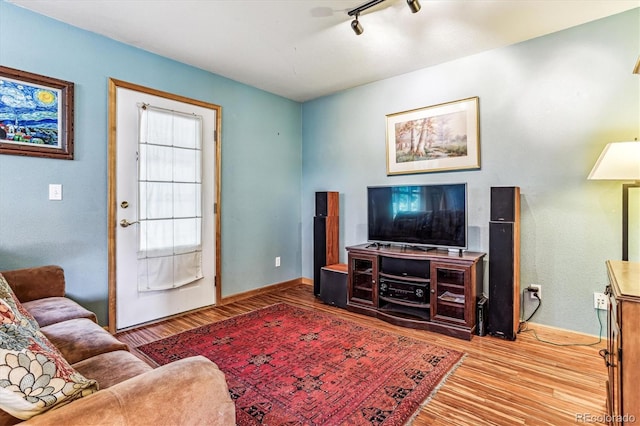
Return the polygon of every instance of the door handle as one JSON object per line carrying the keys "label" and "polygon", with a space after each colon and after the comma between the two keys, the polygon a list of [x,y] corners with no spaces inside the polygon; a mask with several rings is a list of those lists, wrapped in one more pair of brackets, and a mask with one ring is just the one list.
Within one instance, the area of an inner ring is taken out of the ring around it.
{"label": "door handle", "polygon": [[128,227],[129,226],[135,224],[140,222],[136,221],[130,222],[125,219],[122,219],[120,222],[120,226],[124,228]]}

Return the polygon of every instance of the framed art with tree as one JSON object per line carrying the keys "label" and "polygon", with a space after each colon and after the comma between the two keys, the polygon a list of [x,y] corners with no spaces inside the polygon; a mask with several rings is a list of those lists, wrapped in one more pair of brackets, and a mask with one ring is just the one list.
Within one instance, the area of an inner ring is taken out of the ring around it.
{"label": "framed art with tree", "polygon": [[478,105],[478,97],[470,98],[392,114],[386,115],[387,137],[387,175],[432,172],[480,168],[479,118]]}

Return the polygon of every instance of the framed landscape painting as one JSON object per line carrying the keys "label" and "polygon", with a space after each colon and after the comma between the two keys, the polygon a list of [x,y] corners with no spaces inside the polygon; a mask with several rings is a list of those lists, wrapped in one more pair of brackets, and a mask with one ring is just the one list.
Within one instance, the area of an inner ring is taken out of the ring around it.
{"label": "framed landscape painting", "polygon": [[466,99],[387,115],[387,175],[432,172],[480,168],[479,118],[478,105],[478,96]]}
{"label": "framed landscape painting", "polygon": [[66,159],[73,159],[73,93],[74,87],[73,83],[6,67],[0,65],[0,154],[5,154]]}

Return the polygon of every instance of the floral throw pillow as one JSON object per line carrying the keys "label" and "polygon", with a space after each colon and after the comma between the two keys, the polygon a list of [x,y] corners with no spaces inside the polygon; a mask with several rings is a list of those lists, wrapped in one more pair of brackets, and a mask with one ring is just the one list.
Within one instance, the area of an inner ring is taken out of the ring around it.
{"label": "floral throw pillow", "polygon": [[0,273],[0,408],[15,417],[25,420],[50,409],[58,407],[98,390],[97,381],[87,379],[73,369],[54,346],[39,329],[37,323],[18,301],[4,277]]}

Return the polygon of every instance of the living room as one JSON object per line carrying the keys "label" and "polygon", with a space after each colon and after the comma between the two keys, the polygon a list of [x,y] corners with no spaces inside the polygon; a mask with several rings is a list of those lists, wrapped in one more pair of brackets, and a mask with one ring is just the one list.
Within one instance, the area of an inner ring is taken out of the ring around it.
{"label": "living room", "polygon": [[[312,276],[314,196],[315,191],[340,191],[340,261],[346,262],[345,247],[366,241],[366,187],[373,185],[428,183],[467,183],[469,200],[469,250],[488,252],[489,187],[518,185],[522,190],[521,283],[542,285],[543,304],[531,321],[597,337],[601,332],[592,292],[603,291],[607,281],[605,260],[620,258],[621,232],[621,183],[586,179],[605,144],[616,141],[633,141],[640,133],[640,77],[631,73],[640,51],[638,8],[558,32],[306,101],[296,102],[56,21],[4,1],[0,3],[0,63],[5,66],[71,81],[75,84],[74,161],[0,155],[0,270],[58,263],[64,268],[69,296],[97,314],[100,325],[108,322],[107,151],[108,81],[110,77],[222,105],[221,285],[222,299],[275,284]],[[462,99],[479,97],[481,168],[474,170],[392,176],[386,175],[385,115]],[[50,182],[63,185],[63,202],[48,201],[47,190]],[[535,305],[523,304],[524,312],[531,313]],[[276,256],[281,258],[281,267],[273,267]]]}
{"label": "living room", "polygon": [[[489,187],[519,185],[523,194],[521,280],[524,286],[534,282],[543,286],[544,302],[534,321],[566,329],[598,335],[598,324],[593,308],[593,291],[603,291],[606,280],[605,260],[620,258],[620,185],[614,182],[587,181],[586,177],[607,142],[633,140],[638,133],[638,76],[631,73],[638,54],[637,9],[561,32],[299,104],[72,27],[2,1],[2,36],[0,58],[2,65],[76,82],[75,161],[66,161],[1,155],[2,230],[1,265],[3,269],[54,263],[64,265],[71,295],[96,313],[104,325],[107,318],[107,169],[107,79],[111,77],[223,105],[222,224],[222,297],[301,277],[312,277],[312,234],[315,190],[341,192],[341,248],[366,241],[366,188],[370,185],[423,182],[466,182],[469,186],[469,250],[488,252]],[[397,176],[385,176],[385,115],[474,96],[480,97],[481,166],[479,170]],[[56,40],[58,61],[44,61],[24,52],[39,51],[41,39]],[[62,183],[65,201],[58,203],[47,200],[48,183]],[[12,25],[33,21],[29,33],[12,31]],[[274,257],[283,259],[280,268],[274,268]]]}

